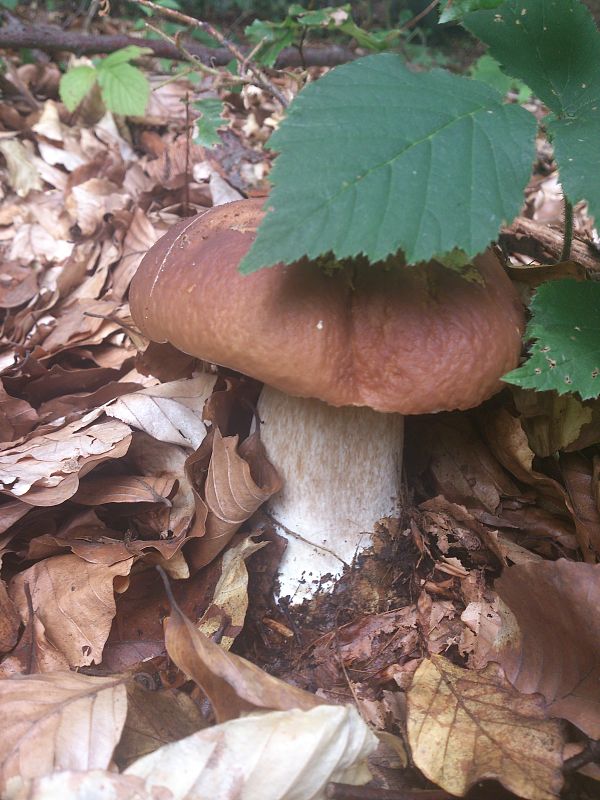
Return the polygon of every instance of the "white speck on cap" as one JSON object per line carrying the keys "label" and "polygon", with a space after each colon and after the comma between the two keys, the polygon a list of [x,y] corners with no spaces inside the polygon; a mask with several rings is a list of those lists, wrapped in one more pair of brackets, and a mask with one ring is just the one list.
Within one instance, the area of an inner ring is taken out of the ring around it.
{"label": "white speck on cap", "polygon": [[318,330],[322,330],[324,328],[324,324],[323,320],[319,320],[317,324],[316,323],[316,327]]}

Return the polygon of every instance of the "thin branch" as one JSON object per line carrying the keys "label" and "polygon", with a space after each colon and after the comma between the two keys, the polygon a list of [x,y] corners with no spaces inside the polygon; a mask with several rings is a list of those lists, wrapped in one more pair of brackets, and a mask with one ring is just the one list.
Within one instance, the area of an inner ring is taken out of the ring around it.
{"label": "thin branch", "polygon": [[[89,35],[74,31],[66,31],[55,26],[42,24],[30,25],[8,23],[0,27],[0,49],[35,49],[50,53],[70,52],[82,55],[90,55],[110,53],[130,45],[149,48],[156,57],[179,61],[186,61],[177,47],[167,41],[145,39],[138,36],[131,36],[124,34],[99,34]],[[304,48],[305,61],[308,66],[333,67],[354,60],[360,54],[349,48],[336,45],[329,45],[321,47]],[[214,67],[225,66],[231,61],[231,52],[225,48],[210,48],[188,39],[185,47],[204,64]],[[291,47],[283,50],[276,61],[276,68],[281,69],[302,66],[300,57],[296,48]],[[240,52],[246,52],[245,48],[240,48]]]}
{"label": "thin branch", "polygon": [[414,27],[438,5],[440,0],[432,0],[425,9],[410,19],[406,24],[401,27],[401,30],[407,30]]}
{"label": "thin branch", "polygon": [[254,85],[266,92],[279,101],[283,107],[287,107],[289,101],[256,64],[247,60],[245,53],[241,50],[210,23],[196,19],[176,10],[160,6],[150,0],[129,0],[134,4],[147,8],[166,18],[176,21],[190,28],[196,28],[207,33],[229,51],[234,58],[238,60],[241,68],[245,68],[252,74]]}

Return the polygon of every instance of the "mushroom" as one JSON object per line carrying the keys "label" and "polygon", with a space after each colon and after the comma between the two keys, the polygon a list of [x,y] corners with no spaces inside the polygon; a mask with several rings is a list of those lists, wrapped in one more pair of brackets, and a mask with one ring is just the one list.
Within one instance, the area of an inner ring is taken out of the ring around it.
{"label": "mushroom", "polygon": [[375,265],[356,263],[328,270],[306,260],[290,265],[279,265],[245,276],[237,270],[263,217],[263,200],[243,200],[216,207],[173,226],[146,254],[132,282],[130,293],[131,314],[145,336],[156,342],[168,342],[184,352],[253,377],[265,383],[258,406],[263,441],[268,456],[283,477],[285,487],[271,499],[267,510],[289,542],[280,569],[280,596],[309,597],[323,581],[336,579],[359,551],[370,545],[376,521],[398,513],[403,443],[403,416],[474,407],[501,389],[500,377],[518,364],[523,326],[523,308],[498,259],[490,249],[474,259],[480,281],[471,282],[436,262],[407,269],[397,256]]}

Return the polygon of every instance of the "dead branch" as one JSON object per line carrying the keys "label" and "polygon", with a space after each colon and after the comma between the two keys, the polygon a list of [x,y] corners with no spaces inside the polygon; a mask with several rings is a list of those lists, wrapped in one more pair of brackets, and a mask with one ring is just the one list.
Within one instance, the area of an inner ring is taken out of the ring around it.
{"label": "dead branch", "polygon": [[[530,257],[542,263],[551,263],[559,260],[562,251],[563,241],[563,235],[562,231],[524,217],[517,217],[510,227],[503,229],[501,236],[501,240],[508,250],[517,252]],[[591,244],[574,237],[571,252],[571,260],[577,262],[594,274],[598,274],[600,270],[600,255]]]}
{"label": "dead branch", "polygon": [[[182,61],[187,60],[180,50],[169,42],[162,40],[150,40],[123,34],[105,35],[92,35],[76,32],[66,31],[54,26],[41,24],[34,26],[8,23],[0,27],[0,50],[25,48],[36,49],[49,53],[68,52],[83,55],[110,53],[130,45],[150,48],[156,57]],[[303,51],[305,65],[310,66],[335,66],[356,59],[360,54],[349,48],[336,45],[329,45],[321,47],[305,47]],[[224,66],[231,61],[231,52],[225,48],[208,48],[188,38],[184,40],[186,49],[205,64],[213,67]],[[277,59],[276,66],[279,69],[303,66],[299,51],[295,48],[286,48]],[[240,52],[246,57],[250,51],[246,48],[240,47]]]}

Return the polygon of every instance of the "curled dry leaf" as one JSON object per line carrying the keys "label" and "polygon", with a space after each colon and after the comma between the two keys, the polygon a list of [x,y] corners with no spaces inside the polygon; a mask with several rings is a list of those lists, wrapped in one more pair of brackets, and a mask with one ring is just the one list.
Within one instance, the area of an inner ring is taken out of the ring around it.
{"label": "curled dry leaf", "polygon": [[437,656],[423,662],[416,671],[408,696],[407,733],[414,763],[431,780],[452,794],[463,796],[474,783],[487,778],[497,779],[508,789],[526,800],[550,800],[557,797],[562,785],[562,758],[563,740],[559,723],[548,719],[542,699],[538,696],[521,695],[509,684],[500,668],[495,664],[478,673],[457,667],[442,657]]}
{"label": "curled dry leaf", "polygon": [[488,659],[499,662],[513,685],[522,692],[539,692],[545,697],[551,715],[567,719],[595,740],[600,737],[600,618],[600,566],[560,559],[554,562],[545,561],[508,567],[494,587],[513,615],[501,615],[501,626],[495,638],[493,650],[487,654]]}
{"label": "curled dry leaf", "polygon": [[[32,505],[45,506],[56,505],[70,498],[77,490],[80,477],[105,460],[122,456],[127,452],[131,439],[131,432],[128,426],[117,420],[108,420],[88,425],[85,417],[56,431],[32,437],[24,444],[6,450],[0,454],[0,491],[25,500]],[[89,416],[99,416],[93,412]]]}
{"label": "curled dry leaf", "polygon": [[322,706],[308,711],[294,710],[251,715],[216,726],[161,748],[130,766],[124,774],[142,777],[150,786],[167,786],[172,792],[175,800],[233,800],[240,797],[249,800],[324,800],[326,784],[332,780],[358,786],[371,780],[366,759],[377,747],[378,742],[353,707]]}
{"label": "curled dry leaf", "polygon": [[165,642],[168,654],[178,667],[203,690],[211,702],[217,721],[222,722],[233,718],[246,711],[260,709],[286,710],[296,708],[306,710],[319,705],[323,702],[314,695],[292,686],[268,674],[244,658],[226,652],[197,629],[185,616],[171,597],[171,612],[165,627]]}
{"label": "curled dry leaf", "polygon": [[281,481],[274,467],[268,460],[258,434],[251,435],[238,447],[238,436],[224,437],[216,428],[195,454],[189,457],[186,463],[186,471],[195,489],[197,518],[206,518],[204,537],[194,540],[186,547],[186,552],[194,569],[198,569],[211,562],[228,543],[239,528],[264,502],[281,488]]}
{"label": "curled dry leaf", "polygon": [[[566,453],[561,456],[560,465],[568,495],[567,505],[575,520],[579,520],[579,526],[587,533],[585,541],[588,547],[588,552],[583,554],[586,561],[600,561],[600,512],[597,505],[595,496],[592,464],[582,455],[578,453]],[[579,546],[584,546],[581,540]]]}
{"label": "curled dry leaf", "polygon": [[531,447],[535,454],[542,457],[550,456],[559,451],[569,451],[578,450],[600,441],[600,417],[596,404],[584,403],[574,394],[559,395],[554,392],[538,392],[513,386],[511,390]]}
{"label": "curled dry leaf", "polygon": [[121,397],[110,405],[106,410],[107,415],[117,418],[137,429],[144,431],[159,441],[187,447],[198,448],[206,436],[206,427],[202,421],[202,412],[206,401],[212,392],[216,381],[216,374],[203,373],[196,378],[176,381],[149,388]]}
{"label": "curled dry leaf", "polygon": [[42,190],[42,182],[35,166],[32,162],[32,154],[22,143],[15,139],[2,139],[0,143],[0,151],[6,160],[10,185],[20,197],[26,197],[31,190]]}
{"label": "curled dry leaf", "polygon": [[564,516],[567,508],[571,513],[575,527],[578,543],[586,560],[596,561],[596,553],[600,553],[600,526],[592,524],[578,513],[577,509],[571,502],[568,494],[558,481],[534,469],[534,454],[530,447],[520,419],[511,415],[507,410],[501,409],[484,416],[484,428],[491,447],[499,461],[520,481],[535,488],[539,495],[539,502],[543,507],[559,517]]}
{"label": "curled dry leaf", "polygon": [[128,576],[133,562],[133,558],[110,565],[90,563],[70,554],[43,560],[15,576],[10,585],[10,595],[17,606],[23,620],[27,621],[30,615],[25,585],[29,585],[33,611],[43,624],[47,638],[65,656],[72,667],[83,666],[101,662],[103,646],[108,636],[115,611],[113,581],[119,576]]}
{"label": "curled dry leaf", "polygon": [[25,780],[47,775],[57,770],[107,769],[113,750],[119,739],[125,720],[127,703],[124,677],[101,678],[66,672],[58,672],[41,676],[36,675],[0,680],[0,703],[3,713],[3,729],[0,741],[0,792],[4,792],[8,781],[17,775]]}
{"label": "curled dry leaf", "polygon": [[430,459],[429,467],[437,492],[451,502],[483,508],[492,514],[498,507],[502,497],[520,495],[519,489],[501,467],[468,418],[463,414],[442,414],[436,419],[416,422],[417,441],[421,450],[424,437]]}
{"label": "curled dry leaf", "polygon": [[169,790],[163,787],[151,787],[143,780],[134,776],[127,776],[100,770],[91,770],[86,772],[76,771],[63,771],[32,780],[23,781],[18,778],[11,781],[3,800],[55,800],[59,798],[68,798],[68,800],[123,800],[172,800],[173,796]]}
{"label": "curled dry leaf", "polygon": [[246,537],[236,545],[232,546],[225,551],[222,558],[221,574],[214,592],[213,601],[203,616],[199,624],[199,629],[207,636],[213,636],[219,629],[223,631],[223,622],[228,621],[220,643],[222,648],[229,650],[236,637],[241,631],[243,627],[248,607],[248,572],[245,561],[254,553],[266,546],[267,542],[256,542],[250,537]]}
{"label": "curled dry leaf", "polygon": [[0,580],[0,654],[5,653],[12,649],[17,642],[21,623],[21,620],[16,607],[8,595],[4,581]]}

